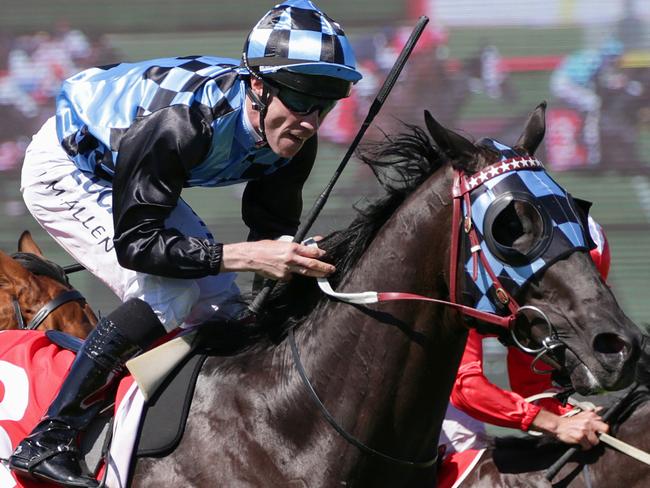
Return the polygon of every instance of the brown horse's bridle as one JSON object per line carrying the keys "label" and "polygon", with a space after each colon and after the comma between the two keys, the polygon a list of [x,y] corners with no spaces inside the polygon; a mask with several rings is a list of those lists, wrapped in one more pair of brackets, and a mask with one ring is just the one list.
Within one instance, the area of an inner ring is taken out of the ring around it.
{"label": "brown horse's bridle", "polygon": [[59,307],[71,301],[80,301],[84,303],[87,301],[79,291],[72,289],[74,290],[69,290],[63,291],[54,298],[46,303],[32,318],[27,324],[25,324],[22,312],[18,301],[16,298],[12,299],[12,304],[19,329],[34,330],[39,327],[46,318]]}
{"label": "brown horse's bridle", "polygon": [[[56,297],[49,301],[38,310],[26,325],[17,297],[12,299],[12,305],[19,329],[30,330],[34,330],[38,328],[48,316],[61,306],[72,301],[79,301],[85,304],[87,299],[78,291],[73,289],[61,291]],[[62,268],[54,263],[39,257],[34,254],[20,252],[13,255],[12,258],[17,261],[24,267],[34,274],[46,276],[55,280],[63,285],[71,288],[65,269]]]}
{"label": "brown horse's bridle", "polygon": [[[520,168],[540,168],[542,163],[532,158],[518,157],[486,167],[476,175],[469,178],[459,169],[455,173],[452,189],[453,200],[452,231],[450,266],[450,304],[457,304],[457,278],[460,247],[460,226],[462,220],[463,230],[468,236],[473,260],[473,271],[476,275],[479,259],[491,279],[495,289],[495,295],[501,304],[508,307],[510,314],[504,317],[491,313],[478,310],[471,307],[464,307],[460,309],[463,314],[507,329],[516,347],[527,353],[535,356],[530,367],[535,373],[544,374],[551,371],[538,369],[535,364],[544,357],[556,367],[560,367],[552,356],[553,351],[566,346],[559,338],[557,332],[544,312],[533,306],[520,306],[514,298],[502,285],[485,256],[481,251],[480,241],[472,222],[470,192],[492,177]],[[533,348],[525,346],[517,337],[514,325],[521,315],[532,314],[548,328],[548,334],[542,339],[539,347]],[[466,210],[463,216],[461,200]]]}

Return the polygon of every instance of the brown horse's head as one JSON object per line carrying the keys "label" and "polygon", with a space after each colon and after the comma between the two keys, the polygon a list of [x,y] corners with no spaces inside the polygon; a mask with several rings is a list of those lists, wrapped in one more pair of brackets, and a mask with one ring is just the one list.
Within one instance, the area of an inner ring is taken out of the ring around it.
{"label": "brown horse's head", "polygon": [[[471,231],[476,236],[474,241],[469,231],[462,232],[466,245],[458,263],[459,292],[468,305],[501,315],[518,314],[512,333],[513,342],[568,374],[574,387],[581,393],[624,388],[632,381],[641,337],[640,330],[624,314],[610,289],[600,275],[588,252],[593,245],[586,223],[588,207],[580,204],[550,177],[533,155],[544,137],[545,127],[544,102],[530,116],[518,141],[511,147],[488,138],[475,143],[443,127],[426,113],[427,127],[437,145],[454,161],[458,161],[468,175],[465,188],[469,188],[463,209],[471,208]],[[496,280],[490,276],[490,267]]]}
{"label": "brown horse's head", "polygon": [[[61,272],[42,274],[28,270],[16,260],[0,250],[0,330],[19,328],[20,316],[25,324],[29,323],[42,308],[65,292],[73,289],[62,279],[57,279],[58,274],[63,275],[61,268],[47,260],[28,232],[24,232],[20,237],[18,249],[20,253],[25,253],[44,266]],[[83,338],[92,330],[97,320],[96,316],[85,300],[72,300],[57,307],[47,315],[37,328],[59,330]]]}

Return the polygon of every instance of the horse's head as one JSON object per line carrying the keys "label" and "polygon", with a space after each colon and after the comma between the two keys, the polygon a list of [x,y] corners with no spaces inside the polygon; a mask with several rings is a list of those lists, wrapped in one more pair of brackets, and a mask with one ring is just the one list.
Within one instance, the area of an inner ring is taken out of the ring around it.
{"label": "horse's head", "polygon": [[457,263],[459,288],[450,283],[454,294],[458,291],[464,304],[496,315],[509,316],[513,342],[569,375],[573,386],[581,393],[623,388],[632,381],[635,363],[639,353],[640,330],[624,315],[610,289],[600,275],[589,254],[593,244],[588,231],[586,210],[551,178],[533,156],[545,133],[545,104],[541,104],[530,116],[518,141],[511,148],[488,138],[475,144],[462,136],[441,126],[429,113],[425,114],[427,127],[435,142],[456,167],[465,168],[456,179],[454,193],[461,205],[460,246]]}
{"label": "horse's head", "polygon": [[0,250],[0,329],[32,328],[60,330],[84,338],[92,329],[97,320],[96,316],[88,304],[68,283],[62,268],[44,258],[40,249],[35,243],[29,233],[25,231],[19,241],[19,252],[14,259]]}

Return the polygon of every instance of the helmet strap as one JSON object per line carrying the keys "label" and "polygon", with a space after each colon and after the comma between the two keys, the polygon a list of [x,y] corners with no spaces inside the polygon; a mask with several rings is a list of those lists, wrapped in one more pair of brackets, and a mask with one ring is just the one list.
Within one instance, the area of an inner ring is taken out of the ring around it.
{"label": "helmet strap", "polygon": [[260,97],[254,92],[249,84],[246,88],[246,92],[252,103],[252,109],[259,112],[259,131],[263,141],[266,145],[268,143],[265,132],[265,126],[264,122],[267,112],[269,101],[270,103],[271,94],[265,82],[263,86],[261,97]]}
{"label": "helmet strap", "polygon": [[257,95],[252,89],[250,82],[246,85],[246,92],[252,102],[252,109],[259,112],[259,129],[263,144],[268,144],[265,132],[265,126],[264,121],[267,113],[268,105],[270,101],[271,94],[265,82],[264,84],[262,77],[253,69],[249,66],[246,52],[244,51],[242,58],[243,64],[246,68],[252,77],[262,82],[263,87],[261,97],[258,97]]}

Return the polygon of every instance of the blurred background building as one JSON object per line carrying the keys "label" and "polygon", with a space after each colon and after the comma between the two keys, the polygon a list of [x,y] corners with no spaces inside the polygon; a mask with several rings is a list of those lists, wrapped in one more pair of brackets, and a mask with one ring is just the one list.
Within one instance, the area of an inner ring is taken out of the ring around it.
{"label": "blurred background building", "polygon": [[[319,159],[305,194],[305,209],[309,209],[341,159],[419,15],[428,15],[431,21],[381,113],[367,134],[366,141],[399,130],[403,122],[421,124],[423,108],[429,109],[441,122],[475,137],[490,136],[513,144],[528,113],[543,99],[549,102],[546,142],[539,155],[557,179],[574,195],[594,202],[593,215],[606,229],[614,257],[609,281],[627,314],[640,325],[650,322],[650,2],[646,0],[398,0],[383,3],[372,0],[321,0],[319,5],[342,24],[355,45],[358,64],[365,75],[349,99],[342,101],[323,124]],[[239,58],[246,33],[273,4],[273,0],[121,0],[88,1],[3,0],[0,27],[0,249],[12,253],[22,229],[30,229],[48,256],[62,265],[71,261],[28,215],[18,190],[22,156],[31,136],[53,112],[54,100],[62,80],[88,66],[156,57],[202,54]],[[370,172],[353,160],[338,184],[313,232],[323,234],[346,225],[353,216],[353,206],[378,194]],[[240,220],[240,187],[191,190],[188,201],[225,242],[244,239],[247,232]],[[112,293],[87,273],[80,272],[71,277],[97,311],[110,311],[117,303]],[[496,347],[489,350],[493,375],[503,374]],[[241,277],[242,287],[247,287],[251,278]]]}

